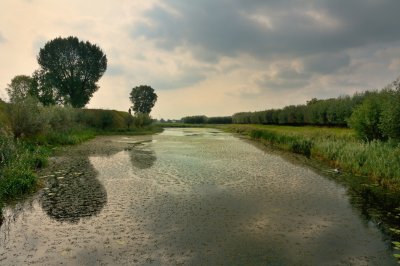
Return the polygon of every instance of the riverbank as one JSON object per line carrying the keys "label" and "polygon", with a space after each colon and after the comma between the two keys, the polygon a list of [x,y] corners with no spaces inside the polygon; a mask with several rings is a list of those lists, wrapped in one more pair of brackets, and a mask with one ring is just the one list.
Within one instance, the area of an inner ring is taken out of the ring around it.
{"label": "riverbank", "polygon": [[137,128],[126,130],[97,130],[87,129],[58,132],[50,132],[33,137],[24,139],[15,139],[8,134],[1,134],[0,137],[1,158],[0,162],[1,166],[0,171],[1,175],[0,182],[0,210],[5,203],[18,199],[37,190],[41,185],[37,175],[37,171],[47,166],[48,158],[53,155],[55,151],[64,146],[80,144],[97,136],[112,135],[150,135],[156,133],[161,132],[163,128],[156,126],[146,126],[148,127]]}
{"label": "riverbank", "polygon": [[346,128],[304,126],[284,126],[236,124],[226,125],[203,124],[197,125],[176,123],[161,124],[162,127],[207,127],[216,128],[241,135],[281,149],[303,155],[323,162],[343,173],[347,173],[356,176],[362,183],[372,185],[371,190],[382,189],[389,193],[397,197],[400,204],[400,144],[396,142],[384,141],[377,141],[365,142],[358,139],[353,129]]}

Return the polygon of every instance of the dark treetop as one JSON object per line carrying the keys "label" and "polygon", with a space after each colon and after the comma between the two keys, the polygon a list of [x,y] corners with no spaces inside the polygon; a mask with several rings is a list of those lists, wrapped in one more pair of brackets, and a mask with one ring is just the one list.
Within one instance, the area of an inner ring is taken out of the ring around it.
{"label": "dark treetop", "polygon": [[131,92],[130,95],[130,99],[133,104],[132,109],[133,109],[135,113],[144,113],[149,114],[154,105],[157,100],[157,95],[154,91],[154,89],[149,86],[145,85],[139,85],[141,86],[134,87]]}
{"label": "dark treetop", "polygon": [[107,60],[106,56],[98,46],[87,42],[79,41],[77,37],[72,37],[64,38],[59,37],[46,43],[44,47],[40,51],[37,59],[41,68],[40,72],[49,87],[53,87],[60,96],[64,104],[70,104],[74,107],[84,107],[89,101],[95,91],[99,88],[96,83],[106,71],[107,65]]}

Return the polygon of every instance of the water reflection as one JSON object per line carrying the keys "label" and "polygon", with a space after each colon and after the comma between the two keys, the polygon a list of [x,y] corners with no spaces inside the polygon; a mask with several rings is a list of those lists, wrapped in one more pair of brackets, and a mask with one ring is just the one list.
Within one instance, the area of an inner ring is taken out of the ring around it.
{"label": "water reflection", "polygon": [[157,160],[155,152],[152,149],[146,148],[141,145],[140,146],[136,146],[132,147],[129,151],[129,154],[132,165],[133,166],[140,169],[146,169],[152,167],[156,160]]}
{"label": "water reflection", "polygon": [[151,146],[153,142],[152,138],[138,141],[136,139],[128,138],[124,138],[116,141],[103,140],[101,146],[93,147],[86,144],[76,148],[78,153],[75,151],[73,156],[66,156],[63,161],[53,166],[56,171],[48,171],[51,173],[47,181],[47,185],[42,194],[40,201],[43,209],[48,216],[58,221],[76,223],[82,218],[94,216],[100,213],[107,202],[107,192],[101,181],[97,178],[98,173],[90,162],[89,156],[99,156],[110,157],[124,150],[129,152],[131,165],[139,169],[146,169],[152,167],[156,159],[156,155]]}
{"label": "water reflection", "polygon": [[44,193],[42,194],[41,203],[43,210],[52,218],[58,221],[64,221],[73,223],[77,222],[84,217],[89,217],[100,213],[107,201],[107,193],[103,185],[96,177],[96,173],[95,171],[88,161],[84,163],[88,166],[87,167],[84,172],[71,169],[68,171],[60,171],[48,181],[48,186],[44,189]]}

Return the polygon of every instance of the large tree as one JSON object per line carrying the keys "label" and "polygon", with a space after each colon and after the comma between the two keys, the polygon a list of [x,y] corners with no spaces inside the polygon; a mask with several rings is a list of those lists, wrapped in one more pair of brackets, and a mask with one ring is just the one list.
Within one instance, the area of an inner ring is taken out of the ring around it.
{"label": "large tree", "polygon": [[38,72],[40,75],[40,80],[45,83],[41,89],[54,90],[56,91],[51,93],[58,95],[56,101],[61,99],[64,104],[70,104],[74,107],[84,107],[89,101],[93,94],[99,88],[96,83],[102,76],[106,70],[107,66],[107,60],[106,56],[98,46],[87,42],[79,41],[79,39],[73,36],[66,38],[59,37],[46,43],[44,47],[40,51],[37,59],[41,68]]}
{"label": "large tree", "polygon": [[135,113],[135,114],[140,113],[149,114],[154,105],[157,100],[157,95],[152,87],[145,85],[139,85],[141,86],[134,87],[131,92],[130,95],[130,99],[133,105],[132,108]]}

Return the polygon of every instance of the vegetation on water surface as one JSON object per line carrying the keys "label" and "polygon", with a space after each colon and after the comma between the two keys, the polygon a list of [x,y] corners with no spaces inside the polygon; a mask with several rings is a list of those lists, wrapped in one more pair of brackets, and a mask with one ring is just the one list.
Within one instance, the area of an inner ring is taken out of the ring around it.
{"label": "vegetation on water surface", "polygon": [[400,234],[399,222],[400,222],[400,145],[397,141],[385,141],[377,140],[366,142],[358,139],[355,131],[347,128],[306,127],[257,125],[235,125],[218,126],[231,132],[236,132],[275,147],[304,155],[331,165],[335,169],[329,172],[338,180],[342,181],[349,186],[349,193],[354,195],[357,200],[356,204],[360,206],[367,218],[371,219],[370,212],[374,213],[375,220],[383,231],[391,236],[394,249],[399,248]]}

